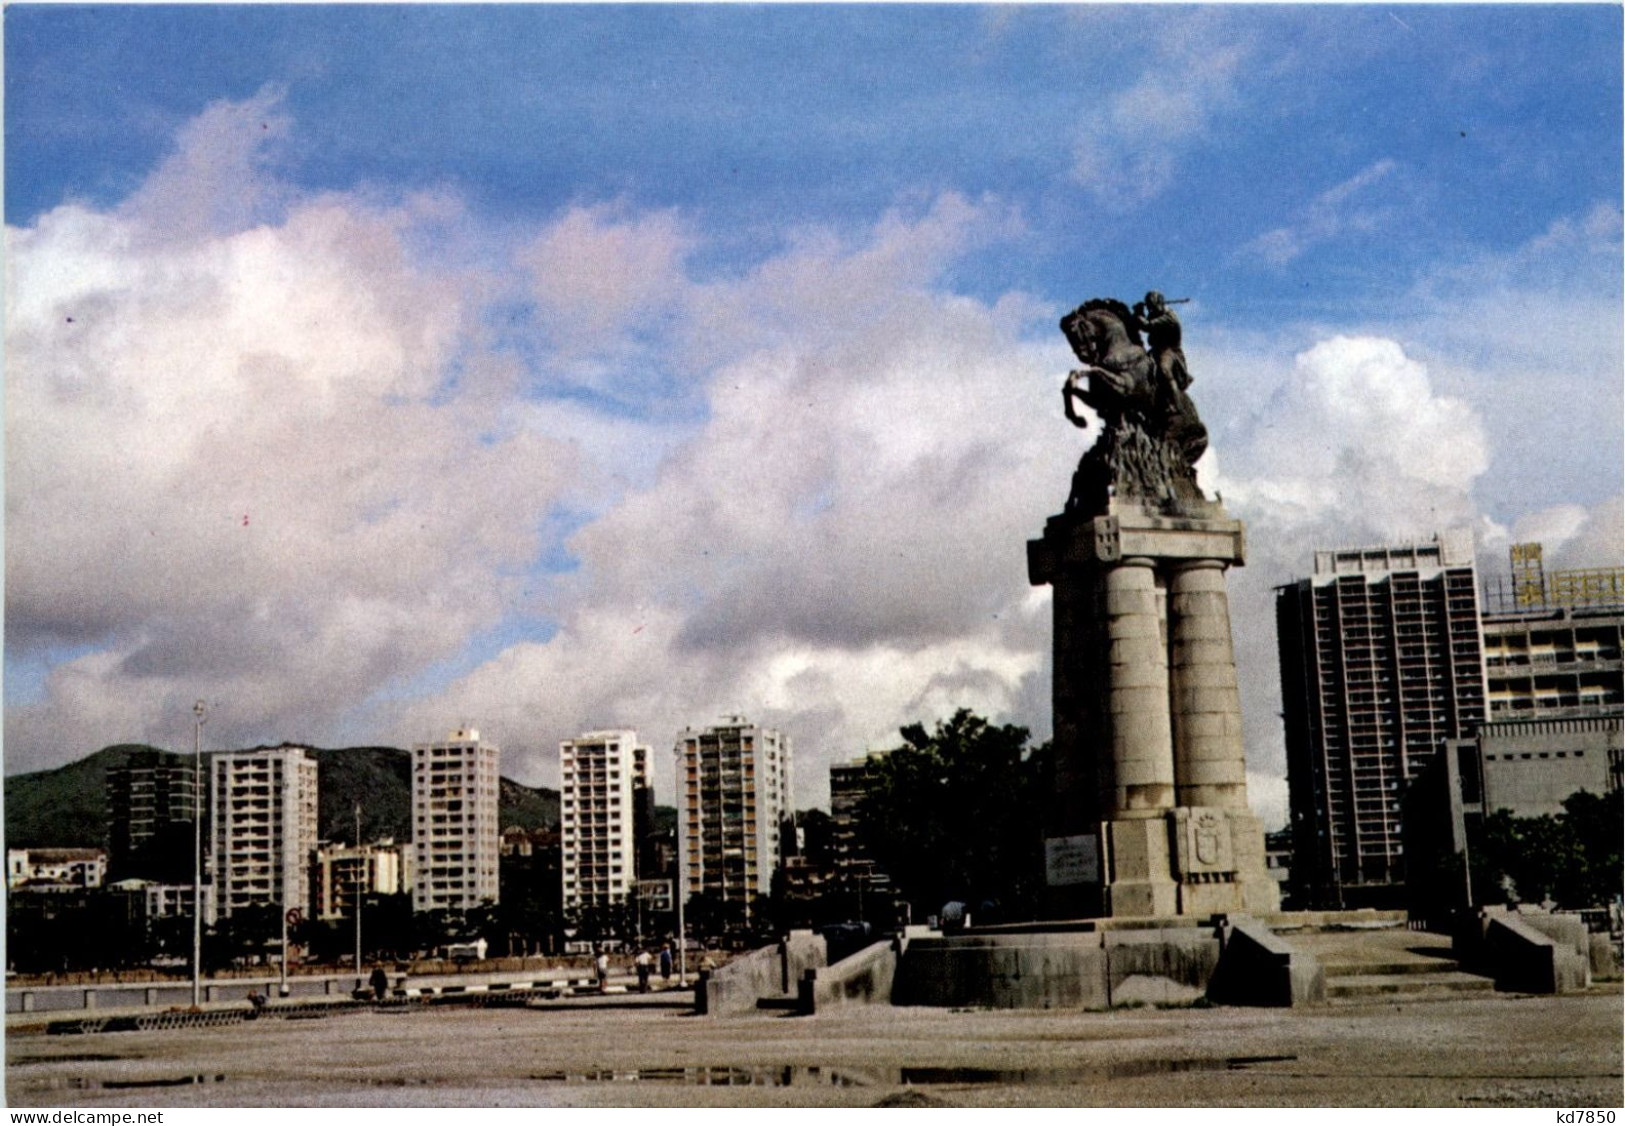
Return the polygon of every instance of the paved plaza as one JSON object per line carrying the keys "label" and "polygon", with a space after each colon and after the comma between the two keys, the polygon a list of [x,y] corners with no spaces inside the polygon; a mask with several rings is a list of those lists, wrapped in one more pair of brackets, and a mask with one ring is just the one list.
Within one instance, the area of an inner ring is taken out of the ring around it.
{"label": "paved plaza", "polygon": [[704,1018],[669,1009],[403,1009],[168,1032],[8,1036],[7,1096],[11,1106],[647,1106],[866,1107],[878,1105],[1026,1106],[1456,1106],[1617,1107],[1623,1102],[1621,989],[1613,984],[1562,997],[1476,996],[1468,999],[1367,1002],[1294,1010],[1207,1008],[1062,1013],[854,1007],[812,1017],[761,1014],[735,1019]]}

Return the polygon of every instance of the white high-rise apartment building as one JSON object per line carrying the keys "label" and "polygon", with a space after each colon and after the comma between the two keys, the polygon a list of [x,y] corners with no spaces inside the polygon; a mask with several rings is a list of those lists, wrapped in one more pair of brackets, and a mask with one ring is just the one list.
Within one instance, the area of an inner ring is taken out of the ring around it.
{"label": "white high-rise apartment building", "polygon": [[414,845],[413,909],[419,912],[445,909],[463,911],[498,901],[500,751],[495,745],[482,742],[476,728],[454,730],[444,742],[414,745],[412,781]]}
{"label": "white high-rise apartment building", "polygon": [[305,748],[287,745],[278,748],[215,753],[211,762],[212,872],[218,916],[224,917],[247,907],[262,905],[309,910],[309,866],[318,841],[318,765]]}
{"label": "white high-rise apartment building", "polygon": [[776,730],[758,727],[740,716],[728,716],[719,724],[701,730],[685,729],[677,739],[685,790],[679,814],[683,843],[684,895],[705,894],[745,922],[750,922],[757,898],[766,895],[780,858],[780,821],[791,810],[791,741]]}
{"label": "white high-rise apartment building", "polygon": [[561,870],[563,907],[569,911],[627,902],[637,882],[634,792],[648,785],[649,747],[640,745],[634,730],[601,730],[561,742]]}

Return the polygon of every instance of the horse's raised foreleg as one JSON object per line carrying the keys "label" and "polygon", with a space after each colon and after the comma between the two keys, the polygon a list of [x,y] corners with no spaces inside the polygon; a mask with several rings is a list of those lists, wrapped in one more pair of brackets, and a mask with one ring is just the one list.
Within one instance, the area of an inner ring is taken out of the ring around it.
{"label": "horse's raised foreleg", "polygon": [[1086,377],[1086,371],[1072,371],[1063,385],[1063,409],[1065,417],[1076,426],[1080,428],[1088,428],[1088,419],[1077,412],[1076,403],[1080,401],[1087,405],[1089,402],[1086,388],[1079,386],[1080,377]]}
{"label": "horse's raised foreleg", "polygon": [[1068,418],[1081,426],[1086,424],[1075,419],[1072,401],[1076,399],[1103,415],[1119,412],[1132,401],[1135,385],[1131,376],[1097,367],[1087,367],[1071,372],[1063,389]]}

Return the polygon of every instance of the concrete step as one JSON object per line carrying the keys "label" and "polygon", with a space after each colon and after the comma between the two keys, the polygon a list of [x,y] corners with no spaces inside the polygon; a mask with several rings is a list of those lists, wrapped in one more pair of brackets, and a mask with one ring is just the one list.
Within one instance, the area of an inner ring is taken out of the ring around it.
{"label": "concrete step", "polygon": [[1383,975],[1430,974],[1444,972],[1454,972],[1460,969],[1459,964],[1452,959],[1420,960],[1373,962],[1321,963],[1328,979],[1370,975]]}
{"label": "concrete step", "polygon": [[1458,971],[1428,974],[1403,973],[1399,974],[1368,974],[1349,977],[1328,978],[1327,1000],[1366,1000],[1388,996],[1442,996],[1493,991],[1495,985],[1491,979]]}

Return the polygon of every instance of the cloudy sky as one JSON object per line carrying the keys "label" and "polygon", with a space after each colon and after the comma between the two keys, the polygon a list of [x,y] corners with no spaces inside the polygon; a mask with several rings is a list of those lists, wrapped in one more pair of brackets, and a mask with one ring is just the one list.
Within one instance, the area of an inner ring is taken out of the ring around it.
{"label": "cloudy sky", "polygon": [[594,727],[632,726],[659,749],[682,727],[741,712],[794,737],[801,805],[827,800],[827,766],[964,706],[1049,736],[1049,595],[1025,581],[1025,543],[1061,505],[1087,434],[1061,417],[1059,387],[1071,361],[1056,318],[1089,296],[1181,296],[1194,394],[1214,436],[1201,476],[1249,526],[1249,566],[1230,575],[1254,804],[1273,825],[1286,804],[1271,587],[1308,572],[1312,550],[1474,528],[1483,567],[1500,572],[1509,542],[1534,537],[1555,565],[1611,565],[1621,559],[1621,10],[1617,7],[56,7],[5,9],[6,432],[5,771],[50,768],[120,740],[189,748],[193,700],[210,702],[207,745],[413,743],[471,721],[502,746],[507,775],[556,786],[558,740]]}

